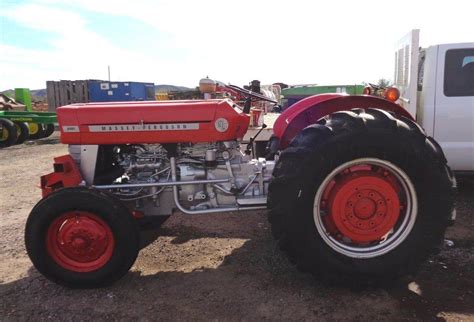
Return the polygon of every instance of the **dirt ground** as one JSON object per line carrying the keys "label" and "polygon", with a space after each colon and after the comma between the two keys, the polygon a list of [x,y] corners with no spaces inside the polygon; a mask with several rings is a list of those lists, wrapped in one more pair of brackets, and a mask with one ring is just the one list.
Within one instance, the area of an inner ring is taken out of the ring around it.
{"label": "dirt ground", "polygon": [[405,279],[387,287],[358,290],[326,286],[311,276],[297,272],[277,248],[271,237],[265,211],[194,216],[177,213],[165,224],[158,239],[140,252],[137,262],[126,276],[111,287],[92,290],[71,290],[56,285],[43,278],[32,266],[25,251],[23,239],[24,225],[29,212],[40,197],[39,176],[51,171],[53,157],[66,153],[66,146],[60,145],[56,134],[50,138],[0,150],[0,320],[106,320],[342,320],[474,320],[474,179],[459,178],[458,221],[448,230],[447,238],[454,243],[428,262],[418,276]]}

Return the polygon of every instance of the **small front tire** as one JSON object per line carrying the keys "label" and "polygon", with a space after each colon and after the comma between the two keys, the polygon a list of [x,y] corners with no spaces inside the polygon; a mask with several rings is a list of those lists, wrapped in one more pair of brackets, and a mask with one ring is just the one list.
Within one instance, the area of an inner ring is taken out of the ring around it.
{"label": "small front tire", "polygon": [[56,191],[41,200],[33,209],[28,218],[25,231],[25,241],[27,252],[36,269],[46,277],[56,283],[73,288],[93,288],[109,285],[119,279],[126,274],[135,261],[139,251],[140,241],[138,224],[129,211],[121,202],[109,195],[99,191],[82,187],[80,188],[64,188]]}

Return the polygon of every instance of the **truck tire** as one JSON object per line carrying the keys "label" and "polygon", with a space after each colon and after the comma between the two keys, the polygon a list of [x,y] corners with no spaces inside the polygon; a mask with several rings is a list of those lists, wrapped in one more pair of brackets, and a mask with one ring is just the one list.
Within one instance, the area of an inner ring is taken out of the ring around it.
{"label": "truck tire", "polygon": [[15,122],[14,121],[18,136],[18,137],[15,143],[16,144],[21,144],[25,142],[29,137],[29,128],[27,123],[23,122]]}
{"label": "truck tire", "polygon": [[337,112],[304,129],[281,154],[274,171],[268,198],[269,218],[273,234],[282,250],[288,254],[299,270],[310,273],[322,280],[331,283],[341,283],[352,286],[371,283],[388,282],[404,275],[416,273],[420,264],[441,247],[445,230],[449,223],[454,201],[454,178],[441,149],[415,122],[403,117],[399,118],[379,109],[356,109],[351,111]]}
{"label": "truck tire", "polygon": [[0,118],[0,124],[1,128],[0,137],[0,147],[7,147],[13,145],[17,141],[18,135],[17,130],[14,123],[11,121],[7,119]]}
{"label": "truck tire", "polygon": [[129,211],[120,201],[109,195],[93,189],[73,187],[57,190],[40,201],[33,209],[28,217],[25,232],[25,241],[27,252],[36,269],[53,282],[72,288],[91,288],[109,285],[126,274],[135,261],[138,253],[140,240],[138,224]]}
{"label": "truck tire", "polygon": [[50,136],[54,133],[55,129],[54,124],[43,124],[44,134],[43,133],[43,138],[46,138]]}
{"label": "truck tire", "polygon": [[44,134],[44,129],[42,125],[43,124],[32,122],[28,122],[29,132],[29,139],[34,140],[38,139],[43,138]]}

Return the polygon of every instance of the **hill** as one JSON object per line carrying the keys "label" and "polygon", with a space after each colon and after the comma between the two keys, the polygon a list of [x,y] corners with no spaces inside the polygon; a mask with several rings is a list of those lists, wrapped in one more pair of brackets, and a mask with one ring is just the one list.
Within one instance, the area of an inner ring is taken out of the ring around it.
{"label": "hill", "polygon": [[[45,101],[46,99],[46,89],[38,89],[36,90],[30,90],[30,93],[33,101]],[[14,99],[15,97],[15,91],[12,89],[7,89],[9,90],[0,91],[0,93],[1,93],[9,97]]]}
{"label": "hill", "polygon": [[164,84],[162,85],[155,85],[155,92],[159,93],[168,92],[184,92],[193,90],[193,88],[190,88],[182,86],[168,85]]}

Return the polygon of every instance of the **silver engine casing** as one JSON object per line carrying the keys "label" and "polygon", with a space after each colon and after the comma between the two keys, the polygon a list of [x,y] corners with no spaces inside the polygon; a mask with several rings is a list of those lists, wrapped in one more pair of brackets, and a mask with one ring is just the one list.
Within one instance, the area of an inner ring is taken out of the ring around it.
{"label": "silver engine casing", "polygon": [[[122,152],[120,147],[113,148],[116,159],[116,165],[123,169],[123,174],[113,182],[113,188],[106,189],[125,203],[129,208],[140,211],[147,215],[170,215],[174,209],[178,208],[188,213],[196,213],[215,212],[221,209],[227,211],[259,206],[265,207],[268,189],[275,162],[262,159],[253,159],[241,152],[239,142],[235,141],[224,142],[189,144],[178,144],[174,156],[169,158],[169,153],[160,145],[140,145]],[[97,163],[98,146],[70,146],[70,153],[79,165],[87,185],[93,185],[95,177],[99,175],[91,164]],[[172,157],[175,164],[175,172],[176,182],[191,182],[185,185],[167,184],[173,181]],[[206,183],[194,184],[195,181],[205,182],[210,180],[219,181],[219,183]],[[102,189],[101,185],[94,185],[97,189]],[[176,198],[172,189],[177,189]],[[149,186],[158,183],[162,186]],[[124,183],[129,186],[123,188]]]}

